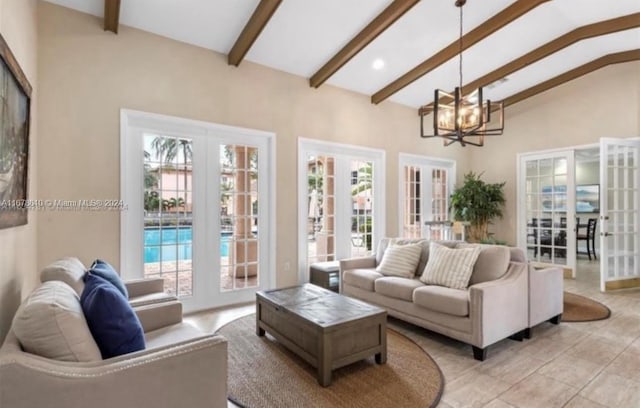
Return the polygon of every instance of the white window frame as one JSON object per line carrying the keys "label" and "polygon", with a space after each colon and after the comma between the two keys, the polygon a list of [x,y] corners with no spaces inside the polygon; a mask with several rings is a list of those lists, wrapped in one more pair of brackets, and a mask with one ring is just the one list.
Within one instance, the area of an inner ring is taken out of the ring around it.
{"label": "white window frame", "polygon": [[[260,261],[263,266],[260,271],[260,284],[257,288],[239,289],[221,293],[214,283],[213,274],[200,274],[196,273],[211,262],[217,250],[207,251],[205,247],[207,235],[219,225],[219,217],[208,214],[201,215],[197,206],[193,207],[193,217],[204,223],[206,228],[194,229],[193,253],[211,254],[193,260],[194,298],[196,298],[196,288],[209,291],[213,294],[205,301],[197,299],[192,302],[187,298],[183,301],[186,312],[254,300],[256,290],[275,288],[276,213],[275,166],[276,161],[275,140],[275,133],[265,131],[243,128],[127,109],[122,109],[120,113],[121,124],[120,135],[120,178],[121,198],[128,209],[121,212],[120,223],[120,271],[123,277],[129,279],[136,279],[144,277],[143,240],[144,222],[142,209],[144,188],[143,181],[143,133],[153,133],[175,137],[193,139],[195,143],[207,136],[216,137],[222,144],[242,144],[257,136],[265,140],[268,156],[266,165],[259,178],[267,181],[265,186],[268,196],[268,211],[260,213],[261,236],[267,236],[261,242]],[[205,156],[218,157],[202,149],[194,149],[194,159],[194,172],[205,174],[208,168],[217,168],[219,163],[206,163]],[[209,185],[212,190],[206,192],[205,179],[194,179],[194,204],[201,200],[203,195],[219,196],[219,188],[218,184]]]}

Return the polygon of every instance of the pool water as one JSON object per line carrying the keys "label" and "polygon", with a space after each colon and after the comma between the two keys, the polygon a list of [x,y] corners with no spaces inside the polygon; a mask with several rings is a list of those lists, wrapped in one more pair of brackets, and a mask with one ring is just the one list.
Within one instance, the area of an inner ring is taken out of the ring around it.
{"label": "pool water", "polygon": [[[163,227],[162,229],[158,228],[145,228],[144,235],[144,263],[163,262],[192,259],[192,227]],[[220,241],[220,256],[226,257],[229,253],[229,249],[230,233],[222,233]]]}

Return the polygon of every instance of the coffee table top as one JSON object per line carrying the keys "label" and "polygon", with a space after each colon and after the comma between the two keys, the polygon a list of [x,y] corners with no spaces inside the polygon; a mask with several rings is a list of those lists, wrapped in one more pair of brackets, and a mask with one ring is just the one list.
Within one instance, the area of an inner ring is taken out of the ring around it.
{"label": "coffee table top", "polygon": [[257,292],[257,296],[269,302],[301,317],[321,327],[328,327],[379,314],[386,314],[386,310],[333,292],[312,284],[304,284],[300,286]]}

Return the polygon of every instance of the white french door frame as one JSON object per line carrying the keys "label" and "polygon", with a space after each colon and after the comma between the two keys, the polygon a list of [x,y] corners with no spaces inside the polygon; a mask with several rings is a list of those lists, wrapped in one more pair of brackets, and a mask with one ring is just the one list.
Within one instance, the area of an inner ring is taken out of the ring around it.
{"label": "white french door frame", "polygon": [[[447,187],[449,194],[453,193],[456,181],[456,169],[457,163],[455,160],[405,153],[399,153],[398,182],[399,189],[398,194],[398,227],[401,232],[404,227],[405,212],[406,184],[404,177],[404,170],[406,166],[419,166],[428,173],[435,169],[446,169],[448,173]],[[425,236],[425,228],[424,221],[432,216],[432,208],[431,204],[432,200],[431,177],[421,177],[420,182],[421,193],[420,202],[420,206],[421,214],[423,214],[421,227],[422,235]]]}
{"label": "white french door frame", "polygon": [[[600,259],[601,291],[606,291],[608,282],[640,279],[640,237],[638,233],[640,229],[640,214],[636,211],[633,217],[630,215],[632,210],[640,208],[640,138],[615,139],[611,138],[600,138],[600,207],[601,211],[600,222]],[[619,147],[635,149],[633,166],[635,167],[634,175],[635,185],[630,185],[629,172],[623,172],[621,181],[618,169],[628,170],[631,166],[628,162],[628,157],[624,158],[623,166],[614,165],[611,180],[609,179],[609,152],[616,153]],[[609,191],[613,194],[613,200],[609,201]],[[629,230],[636,233],[634,237],[630,236]],[[620,200],[619,193],[623,193],[624,200]],[[630,205],[633,209],[629,210]]]}
{"label": "white french door frame", "polygon": [[563,158],[567,160],[566,187],[567,205],[566,216],[566,244],[565,248],[566,254],[566,264],[556,264],[554,265],[571,269],[573,279],[576,275],[576,217],[575,194],[576,189],[575,170],[575,148],[563,148],[537,152],[521,153],[517,155],[517,163],[516,167],[517,173],[517,204],[516,208],[517,220],[517,246],[527,253],[527,212],[526,189],[526,165],[528,161],[534,161],[548,159]]}
{"label": "white french door frame", "polygon": [[[126,109],[122,109],[120,116],[121,121],[120,138],[120,194],[129,209],[120,213],[120,272],[124,278],[134,279],[143,277],[144,220],[142,215],[143,203],[143,134],[148,133],[193,140],[193,221],[193,295],[181,299],[187,312],[255,300],[255,291],[275,288],[276,215],[275,164],[275,133],[224,125]],[[262,204],[258,216],[260,247],[258,260],[260,267],[258,286],[244,289],[236,289],[225,292],[220,289],[220,271],[219,242],[212,235],[220,231],[219,200],[208,201],[207,197],[220,197],[219,179],[215,177],[198,177],[198,173],[205,175],[210,169],[219,174],[219,147],[225,144],[243,144],[256,147],[266,154],[261,155],[258,162],[259,182],[258,191],[266,194],[266,205]],[[204,209],[207,202],[213,202],[213,208]],[[212,241],[219,244],[210,248]]]}
{"label": "white french door frame", "polygon": [[[385,234],[386,223],[385,184],[386,153],[384,150],[305,138],[298,138],[298,145],[298,270],[298,283],[304,283],[309,281],[309,272],[307,266],[307,230],[308,198],[307,159],[309,155],[336,157],[335,168],[335,250],[336,259],[343,259],[350,256],[348,250],[351,246],[350,239],[350,229],[352,213],[351,197],[341,192],[350,191],[351,187],[348,177],[340,177],[341,174],[350,174],[350,168],[346,166],[345,160],[364,160],[373,162],[373,214],[374,224],[372,240],[375,249],[375,245]],[[345,226],[349,226],[349,234],[339,233]]]}

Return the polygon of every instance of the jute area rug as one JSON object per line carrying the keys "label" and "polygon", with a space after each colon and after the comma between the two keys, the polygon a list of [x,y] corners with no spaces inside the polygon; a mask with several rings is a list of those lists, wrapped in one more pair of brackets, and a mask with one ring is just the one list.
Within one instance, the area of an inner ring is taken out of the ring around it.
{"label": "jute area rug", "polygon": [[426,352],[410,339],[391,329],[387,331],[387,345],[388,355],[387,364],[377,365],[372,357],[333,371],[332,384],[328,387],[321,387],[317,382],[315,369],[285,348],[269,335],[258,337],[255,333],[255,314],[232,321],[218,331],[228,340],[228,385],[229,399],[237,404],[249,408],[324,407],[375,408],[401,408],[435,407],[440,399],[444,385],[443,375],[438,366]]}
{"label": "jute area rug", "polygon": [[607,319],[611,313],[609,308],[603,304],[583,296],[564,291],[564,308],[562,316],[562,322],[583,322]]}

